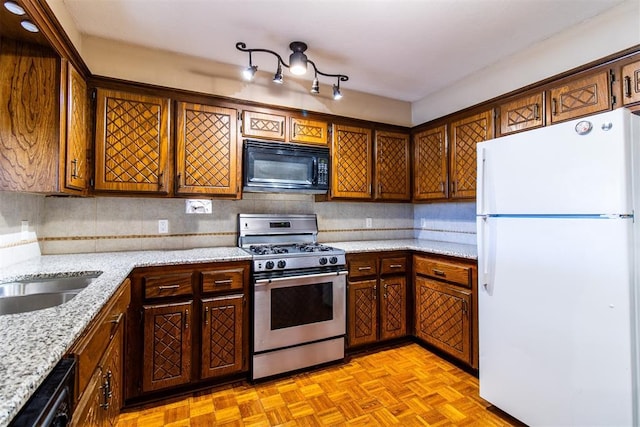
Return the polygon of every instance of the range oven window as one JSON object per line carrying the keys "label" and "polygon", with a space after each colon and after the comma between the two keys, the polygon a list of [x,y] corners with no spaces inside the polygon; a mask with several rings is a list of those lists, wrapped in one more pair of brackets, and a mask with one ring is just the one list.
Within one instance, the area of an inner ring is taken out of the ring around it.
{"label": "range oven window", "polygon": [[271,330],[287,328],[331,320],[333,317],[333,285],[331,281],[326,283],[320,283],[274,289],[271,290]]}

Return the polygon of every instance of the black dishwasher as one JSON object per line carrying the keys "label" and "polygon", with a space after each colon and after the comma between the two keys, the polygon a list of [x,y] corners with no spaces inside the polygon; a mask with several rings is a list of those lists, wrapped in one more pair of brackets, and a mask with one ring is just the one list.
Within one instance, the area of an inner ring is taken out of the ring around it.
{"label": "black dishwasher", "polygon": [[71,418],[73,410],[73,401],[75,377],[75,358],[65,358],[60,361],[23,407],[10,424],[10,427],[50,426],[55,427],[67,426]]}

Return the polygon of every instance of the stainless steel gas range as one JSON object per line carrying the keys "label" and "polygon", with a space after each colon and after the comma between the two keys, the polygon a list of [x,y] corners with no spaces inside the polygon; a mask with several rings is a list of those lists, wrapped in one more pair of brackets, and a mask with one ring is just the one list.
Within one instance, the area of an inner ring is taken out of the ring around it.
{"label": "stainless steel gas range", "polygon": [[253,258],[252,280],[253,284],[253,315],[254,335],[252,353],[252,378],[257,379],[316,365],[343,359],[344,351],[346,296],[346,264],[344,251],[317,243],[317,220],[315,215],[284,215],[240,214],[238,218],[239,228],[239,246],[250,253]]}

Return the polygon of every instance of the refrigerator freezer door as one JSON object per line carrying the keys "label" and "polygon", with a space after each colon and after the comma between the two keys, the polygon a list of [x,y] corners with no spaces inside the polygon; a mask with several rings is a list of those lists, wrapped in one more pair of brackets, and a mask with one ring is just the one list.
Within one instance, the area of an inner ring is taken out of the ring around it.
{"label": "refrigerator freezer door", "polygon": [[[628,214],[632,213],[631,190],[630,131],[631,113],[623,108],[607,113],[492,140],[478,144],[478,214]],[[577,130],[579,122],[589,122],[592,128],[587,134],[580,135]]]}
{"label": "refrigerator freezer door", "polygon": [[601,425],[634,426],[633,409],[638,397],[634,395],[631,313],[629,293],[632,281],[631,219],[601,219],[495,218],[477,218],[481,238],[479,242],[479,360],[480,396],[530,426],[580,426]]}

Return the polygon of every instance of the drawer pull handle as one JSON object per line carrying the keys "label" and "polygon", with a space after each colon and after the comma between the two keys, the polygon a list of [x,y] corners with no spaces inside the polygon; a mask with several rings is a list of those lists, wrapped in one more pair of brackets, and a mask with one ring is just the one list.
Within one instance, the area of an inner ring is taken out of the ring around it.
{"label": "drawer pull handle", "polygon": [[181,286],[179,284],[176,284],[172,285],[163,285],[159,286],[158,290],[166,290],[177,289]]}
{"label": "drawer pull handle", "polygon": [[433,273],[437,276],[445,277],[446,275],[446,273],[445,272],[441,270],[433,269]]}
{"label": "drawer pull handle", "polygon": [[205,307],[204,320],[204,324],[207,325],[208,325],[208,319],[209,311],[209,307]]}
{"label": "drawer pull handle", "polygon": [[124,312],[122,312],[117,315],[118,316],[114,315],[114,317],[108,322],[112,323],[111,331],[110,334],[109,339],[112,339],[115,335],[118,329],[118,327],[121,321],[124,316]]}
{"label": "drawer pull handle", "polygon": [[625,85],[625,96],[629,98],[631,97],[632,93],[631,79],[629,76],[625,76],[624,79]]}
{"label": "drawer pull handle", "polygon": [[401,264],[392,264],[391,263],[390,268],[401,268],[404,266]]}
{"label": "drawer pull handle", "polygon": [[118,325],[122,319],[124,315],[124,312],[123,312],[121,313],[120,313],[111,320],[110,322],[116,325]]}
{"label": "drawer pull handle", "polygon": [[372,269],[371,265],[366,267],[360,267],[359,266],[358,271],[368,271]]}
{"label": "drawer pull handle", "polygon": [[185,309],[185,329],[188,329],[189,325],[189,310],[187,309]]}
{"label": "drawer pull handle", "polygon": [[227,279],[225,280],[216,280],[214,281],[214,285],[220,286],[223,285],[227,285],[232,283],[232,279]]}

